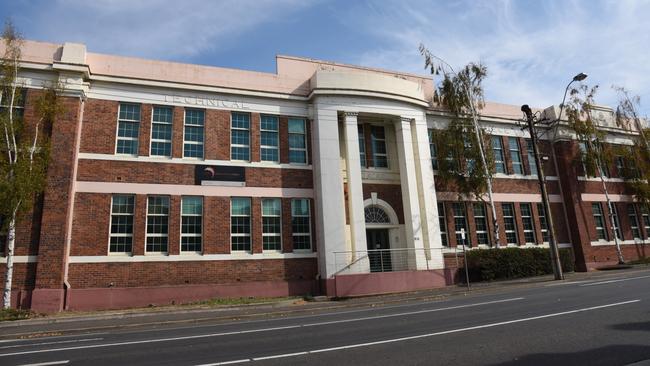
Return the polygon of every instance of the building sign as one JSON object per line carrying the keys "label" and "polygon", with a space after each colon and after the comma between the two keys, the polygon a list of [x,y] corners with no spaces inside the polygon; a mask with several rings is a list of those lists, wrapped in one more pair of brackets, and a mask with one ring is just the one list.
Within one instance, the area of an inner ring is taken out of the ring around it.
{"label": "building sign", "polygon": [[183,104],[196,106],[211,107],[231,109],[249,109],[242,101],[237,101],[221,99],[213,97],[185,96],[177,95],[165,95],[165,102],[177,104]]}
{"label": "building sign", "polygon": [[245,186],[245,167],[229,166],[207,165],[197,165],[195,168],[195,185],[216,185],[239,186]]}

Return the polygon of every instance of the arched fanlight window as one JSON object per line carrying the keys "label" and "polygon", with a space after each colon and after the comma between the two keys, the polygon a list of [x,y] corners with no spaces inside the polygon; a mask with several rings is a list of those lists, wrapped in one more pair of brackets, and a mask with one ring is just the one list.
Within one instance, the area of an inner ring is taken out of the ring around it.
{"label": "arched fanlight window", "polygon": [[390,224],[390,219],[387,213],[381,208],[377,206],[370,206],[365,208],[365,222],[375,224]]}

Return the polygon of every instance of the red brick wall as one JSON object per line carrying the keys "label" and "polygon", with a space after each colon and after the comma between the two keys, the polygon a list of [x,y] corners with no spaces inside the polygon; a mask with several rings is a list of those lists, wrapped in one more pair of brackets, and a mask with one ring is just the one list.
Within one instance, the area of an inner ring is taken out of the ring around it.
{"label": "red brick wall", "polygon": [[404,214],[402,197],[400,185],[384,184],[376,184],[364,183],[362,188],[363,190],[363,200],[371,198],[371,192],[377,192],[377,198],[385,201],[390,204],[390,205],[396,213],[400,224],[404,224]]}
{"label": "red brick wall", "polygon": [[119,103],[115,101],[102,100],[96,99],[87,99],[85,103],[83,124],[81,137],[80,152],[85,153],[92,153],[113,154],[115,151],[115,143]]}

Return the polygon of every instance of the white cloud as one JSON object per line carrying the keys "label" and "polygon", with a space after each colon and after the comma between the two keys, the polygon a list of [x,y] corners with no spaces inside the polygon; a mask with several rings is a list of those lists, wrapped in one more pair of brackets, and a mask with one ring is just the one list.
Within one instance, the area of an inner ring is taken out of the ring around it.
{"label": "white cloud", "polygon": [[453,65],[461,66],[471,61],[480,61],[487,66],[489,75],[484,85],[487,99],[517,105],[526,103],[541,107],[560,103],[567,82],[579,71],[589,74],[588,83],[601,85],[598,102],[614,106],[617,102],[616,93],[609,87],[613,84],[622,85],[641,97],[646,107],[641,110],[647,114],[650,109],[650,78],[647,48],[650,43],[650,23],[646,20],[650,11],[650,2],[646,1],[503,1],[406,2],[396,1],[385,2],[381,11],[356,12],[356,18],[367,30],[383,40],[381,48],[361,54],[356,61],[365,65],[415,72],[423,72],[422,58],[416,48],[421,41],[435,54],[444,58]]}

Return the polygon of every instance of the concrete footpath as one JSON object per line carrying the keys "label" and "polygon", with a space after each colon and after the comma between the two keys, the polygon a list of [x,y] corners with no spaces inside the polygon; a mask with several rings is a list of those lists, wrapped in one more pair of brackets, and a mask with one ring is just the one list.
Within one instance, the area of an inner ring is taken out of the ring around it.
{"label": "concrete footpath", "polygon": [[552,275],[513,280],[478,283],[472,284],[470,290],[464,285],[460,285],[414,292],[371,296],[343,299],[323,299],[319,301],[305,301],[301,299],[287,299],[247,305],[206,307],[205,305],[184,305],[156,308],[145,308],[114,311],[101,311],[90,313],[79,313],[69,312],[23,320],[0,322],[0,339],[29,338],[86,333],[118,328],[133,329],[138,327],[167,326],[178,324],[215,324],[227,322],[317,314],[321,312],[341,311],[357,308],[380,307],[411,302],[434,301],[456,296],[464,296],[470,293],[496,293],[517,288],[529,288],[560,285],[574,283],[578,281],[601,281],[624,274],[629,275],[633,273],[648,274],[649,265],[639,265],[624,269],[578,273],[566,273],[564,281],[554,281]]}

